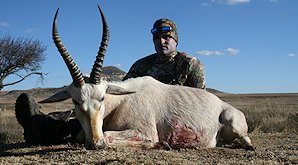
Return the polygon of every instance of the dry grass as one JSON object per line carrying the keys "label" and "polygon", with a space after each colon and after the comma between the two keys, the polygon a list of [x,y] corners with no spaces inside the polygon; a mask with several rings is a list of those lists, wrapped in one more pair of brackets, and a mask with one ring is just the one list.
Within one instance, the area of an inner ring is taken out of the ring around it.
{"label": "dry grass", "polygon": [[23,139],[22,132],[23,132],[22,128],[18,123],[15,117],[14,111],[3,110],[5,111],[0,111],[0,143],[11,143],[23,141]]}
{"label": "dry grass", "polygon": [[237,108],[241,110],[245,114],[249,128],[249,132],[264,133],[298,133],[298,94],[259,94],[227,95],[228,94],[223,95],[222,94],[218,96],[233,105]]}
{"label": "dry grass", "polygon": [[266,102],[263,107],[257,107],[253,106],[248,109],[243,109],[243,112],[246,114],[250,132],[255,131],[253,132],[270,133],[275,133],[279,132],[288,133],[298,133],[297,128],[298,127],[293,127],[298,124],[298,116],[296,116],[297,112],[296,111],[292,106],[288,107],[289,106],[278,105],[274,103]]}

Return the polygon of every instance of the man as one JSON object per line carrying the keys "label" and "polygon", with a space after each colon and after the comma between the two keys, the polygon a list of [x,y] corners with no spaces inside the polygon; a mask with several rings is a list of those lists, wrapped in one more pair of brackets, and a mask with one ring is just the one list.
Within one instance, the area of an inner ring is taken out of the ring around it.
{"label": "man", "polygon": [[[203,65],[195,58],[185,53],[179,52],[177,51],[178,39],[177,29],[175,23],[168,19],[160,19],[155,22],[151,31],[156,52],[153,54],[139,60],[134,63],[126,75],[123,80],[130,78],[144,76],[151,76],[160,81],[167,84],[188,86],[205,89],[205,81]],[[30,145],[43,145],[60,144],[66,142],[73,142],[77,140],[76,138],[82,131],[79,121],[74,117],[72,111],[60,112],[53,113],[46,115],[41,113],[38,109],[37,103],[27,94],[21,94],[17,99],[15,107],[17,119],[24,129],[24,138],[26,143]]]}
{"label": "man", "polygon": [[123,80],[134,77],[147,76],[151,76],[160,81],[167,84],[180,85],[188,86],[193,87],[205,89],[205,85],[204,68],[201,62],[195,58],[185,53],[179,52],[177,51],[178,39],[177,29],[175,23],[168,19],[163,18],[158,20],[154,23],[153,28],[151,32],[153,35],[153,40],[156,52],[155,54],[150,55],[135,62],[132,66],[127,74]]}

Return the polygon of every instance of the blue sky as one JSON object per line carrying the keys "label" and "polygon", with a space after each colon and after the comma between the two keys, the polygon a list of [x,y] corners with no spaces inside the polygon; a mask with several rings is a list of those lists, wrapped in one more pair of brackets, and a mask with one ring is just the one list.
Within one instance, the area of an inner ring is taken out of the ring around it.
{"label": "blue sky", "polygon": [[[138,0],[55,0],[1,0],[0,5],[0,36],[11,34],[16,37],[27,37],[40,40],[47,46],[46,58],[41,71],[48,74],[42,84],[38,76],[33,76],[19,84],[4,88],[4,90],[27,89],[42,87],[60,87],[71,83],[71,77],[51,38],[51,26],[56,8],[60,7],[58,22],[59,32],[63,42],[83,73],[89,74],[98,49],[101,38],[102,27],[100,17],[96,4],[99,2],[106,16],[111,32],[111,37],[104,63],[105,66],[114,65],[127,72],[131,66],[136,60],[155,52],[150,31],[155,20],[162,18],[169,18],[177,24],[179,39],[178,50],[186,52],[200,59],[205,65],[206,78],[208,87],[231,93],[277,93],[298,92],[298,0],[292,0],[159,0],[142,1]],[[7,83],[17,79],[12,76],[4,82]]]}

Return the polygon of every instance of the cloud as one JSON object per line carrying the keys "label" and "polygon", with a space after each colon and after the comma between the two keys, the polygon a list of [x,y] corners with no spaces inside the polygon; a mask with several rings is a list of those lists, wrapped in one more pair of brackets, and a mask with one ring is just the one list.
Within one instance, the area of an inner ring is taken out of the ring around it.
{"label": "cloud", "polygon": [[240,51],[237,49],[232,48],[228,48],[224,51],[228,54],[231,55],[235,55],[239,53]]}
{"label": "cloud", "polygon": [[239,53],[240,51],[238,49],[232,48],[228,48],[224,50],[202,50],[197,52],[197,54],[205,56],[218,55],[235,55]]}
{"label": "cloud", "polygon": [[10,24],[4,21],[1,21],[0,19],[0,27],[8,27],[9,25]]}
{"label": "cloud", "polygon": [[[252,0],[208,0],[210,1],[201,3],[201,6],[206,7],[208,7],[215,3],[218,4],[234,5],[242,4],[244,3],[248,3]],[[278,1],[276,0],[269,0],[272,1]]]}
{"label": "cloud", "polygon": [[296,53],[290,53],[289,52],[288,57],[295,57],[296,55]]}
{"label": "cloud", "polygon": [[215,50],[200,50],[202,51],[198,51],[197,54],[205,56],[216,55],[223,55],[223,52]]}
{"label": "cloud", "polygon": [[278,3],[280,1],[278,0],[269,0],[269,2]]}
{"label": "cloud", "polygon": [[225,3],[229,5],[235,5],[243,3],[248,3],[251,1],[249,0],[225,0]]}
{"label": "cloud", "polygon": [[[206,1],[201,3],[201,6],[204,7],[209,7],[213,5],[214,4],[218,4],[229,5],[231,6],[240,4],[249,3],[252,1],[250,0],[206,0]],[[277,3],[281,0],[264,0],[262,1],[273,3]]]}

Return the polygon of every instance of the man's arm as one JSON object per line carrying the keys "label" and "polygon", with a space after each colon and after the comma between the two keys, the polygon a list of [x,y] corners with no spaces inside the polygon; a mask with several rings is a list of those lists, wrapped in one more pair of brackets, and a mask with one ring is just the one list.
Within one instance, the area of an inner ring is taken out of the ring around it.
{"label": "man's arm", "polygon": [[188,81],[189,86],[204,89],[206,89],[205,82],[205,75],[204,66],[200,61],[195,58],[194,57],[190,63],[189,69],[189,73],[187,79],[187,83]]}
{"label": "man's arm", "polygon": [[131,66],[131,67],[128,72],[122,80],[123,81],[130,78],[134,78],[142,76],[140,71],[141,67],[141,65],[140,67],[141,63],[137,62],[135,63]]}
{"label": "man's arm", "polygon": [[152,61],[154,61],[156,55],[152,54],[153,55],[150,55],[141,59],[137,60],[131,67],[125,77],[122,79],[123,81],[130,78],[134,78],[139,77],[146,76],[147,69],[151,67],[152,63]]}

